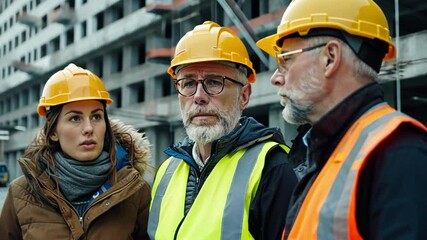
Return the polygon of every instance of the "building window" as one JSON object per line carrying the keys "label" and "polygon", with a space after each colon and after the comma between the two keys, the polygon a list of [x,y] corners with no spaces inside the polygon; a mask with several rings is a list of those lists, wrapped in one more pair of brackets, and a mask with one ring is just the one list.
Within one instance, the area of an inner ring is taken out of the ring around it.
{"label": "building window", "polygon": [[122,95],[121,88],[118,89],[110,91],[110,95],[113,100],[114,98],[114,102],[112,104],[113,106],[111,107],[120,108],[122,107]]}
{"label": "building window", "polygon": [[146,55],[146,46],[144,41],[143,43],[139,44],[138,49],[138,64],[142,64],[145,63],[146,57],[145,59]]}
{"label": "building window", "polygon": [[26,37],[27,33],[25,29],[21,34],[21,43],[24,43],[26,41]]}
{"label": "building window", "polygon": [[5,113],[9,113],[11,110],[11,99],[9,98],[6,99]]}
{"label": "building window", "polygon": [[21,118],[21,121],[20,125],[26,127],[24,128],[28,128],[28,120],[27,116],[25,116]]}
{"label": "building window", "polygon": [[173,90],[172,82],[174,82],[170,80],[170,77],[165,75],[166,76],[162,78],[162,96],[167,96],[172,95],[172,88]]}
{"label": "building window", "polygon": [[38,85],[34,85],[31,89],[31,102],[38,102],[40,97],[40,86]]}
{"label": "building window", "polygon": [[111,16],[111,22],[114,22],[122,18],[123,18],[124,14],[123,3],[121,2],[119,2],[111,7],[110,6],[109,12]]}
{"label": "building window", "polygon": [[98,76],[98,77],[102,79],[103,75],[103,61],[102,56],[94,60],[93,66],[94,68],[92,72]]}
{"label": "building window", "polygon": [[58,51],[60,47],[59,40],[59,36],[55,38],[50,41],[51,49],[52,49],[52,53],[56,52]]}
{"label": "building window", "polygon": [[105,13],[101,12],[99,13],[95,16],[96,20],[96,30],[99,30],[103,28],[104,26],[104,14]]}
{"label": "building window", "polygon": [[145,101],[145,81],[142,81],[140,82],[129,86],[130,94],[130,104],[140,103]]}
{"label": "building window", "polygon": [[29,91],[28,89],[24,89],[22,92],[22,96],[21,94],[22,100],[22,106],[27,106],[29,103]]}
{"label": "building window", "polygon": [[36,61],[37,59],[37,49],[34,49],[33,59],[34,58],[33,60]]}
{"label": "building window", "polygon": [[74,28],[69,29],[66,33],[66,44],[67,46],[73,43],[74,41]]}
{"label": "building window", "polygon": [[87,21],[83,21],[81,24],[81,38],[82,38],[86,37],[87,33]]}
{"label": "building window", "polygon": [[47,25],[47,15],[44,15],[42,18],[42,22],[41,29],[44,29]]}
{"label": "building window", "polygon": [[118,50],[113,52],[112,51],[111,58],[111,73],[121,72],[123,69],[123,54],[121,49]]}
{"label": "building window", "polygon": [[66,2],[68,3],[69,7],[74,8],[75,6],[75,0],[67,0]]}
{"label": "building window", "polygon": [[15,94],[13,98],[13,109],[16,110],[14,109],[19,109],[21,105],[20,104],[20,98],[19,94]]}
{"label": "building window", "polygon": [[39,125],[39,116],[36,112],[35,114],[32,114],[31,117],[31,128],[37,128]]}
{"label": "building window", "polygon": [[40,57],[42,58],[47,55],[47,45],[45,44],[41,46],[41,50],[40,55],[41,53]]}

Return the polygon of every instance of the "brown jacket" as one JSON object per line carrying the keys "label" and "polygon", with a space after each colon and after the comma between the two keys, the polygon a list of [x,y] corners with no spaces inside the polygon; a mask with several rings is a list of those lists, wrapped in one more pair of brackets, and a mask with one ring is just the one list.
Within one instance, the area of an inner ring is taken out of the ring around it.
{"label": "brown jacket", "polygon": [[[142,176],[147,167],[147,163],[150,157],[149,144],[146,138],[134,129],[117,121],[110,121],[117,140],[123,148],[128,150],[131,166],[127,165],[113,174],[115,180],[110,188],[94,200],[84,214],[81,220],[71,204],[65,199],[47,173],[38,169],[35,163],[36,159],[21,159],[20,163],[25,173],[29,172],[31,176],[22,176],[11,183],[0,217],[0,239],[46,239],[50,240],[63,239],[90,239],[97,240],[104,239],[147,239],[147,224],[150,198],[150,187]],[[41,193],[35,195],[32,190],[31,183],[40,185]],[[42,195],[54,204],[42,200],[38,195]]]}

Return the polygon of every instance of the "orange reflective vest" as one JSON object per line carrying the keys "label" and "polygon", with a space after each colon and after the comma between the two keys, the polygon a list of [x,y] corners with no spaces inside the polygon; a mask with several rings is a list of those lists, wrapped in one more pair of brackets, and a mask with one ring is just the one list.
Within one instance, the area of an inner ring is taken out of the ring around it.
{"label": "orange reflective vest", "polygon": [[[312,185],[303,202],[294,224],[289,234],[288,239],[362,239],[358,231],[356,221],[356,193],[359,177],[362,169],[368,159],[369,154],[382,142],[403,123],[410,123],[426,131],[427,129],[423,124],[395,110],[389,106],[383,103],[375,106],[354,123],[341,140]],[[284,230],[282,239],[284,239],[285,233]]]}

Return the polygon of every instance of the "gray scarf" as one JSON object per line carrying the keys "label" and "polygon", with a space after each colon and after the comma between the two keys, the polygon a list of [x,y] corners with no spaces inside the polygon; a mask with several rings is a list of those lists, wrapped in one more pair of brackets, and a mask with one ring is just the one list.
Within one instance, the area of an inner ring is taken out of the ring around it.
{"label": "gray scarf", "polygon": [[86,200],[101,187],[108,177],[108,172],[112,165],[110,161],[108,152],[103,151],[97,159],[89,161],[80,161],[64,157],[60,152],[55,152],[54,157],[56,161],[56,174],[52,172],[52,168],[48,168],[49,173],[57,177],[59,186],[66,199],[72,202],[77,201]]}

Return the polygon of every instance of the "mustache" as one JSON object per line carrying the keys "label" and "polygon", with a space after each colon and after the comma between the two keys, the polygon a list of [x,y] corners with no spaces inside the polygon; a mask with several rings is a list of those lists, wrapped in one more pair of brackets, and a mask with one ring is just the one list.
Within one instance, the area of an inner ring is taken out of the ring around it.
{"label": "mustache", "polygon": [[287,97],[288,99],[290,94],[285,90],[283,89],[279,91],[278,90],[277,95],[278,95],[282,97]]}
{"label": "mustache", "polygon": [[212,109],[211,109],[204,107],[197,106],[191,109],[187,112],[187,114],[191,119],[194,116],[202,113],[205,114],[217,115],[218,113],[218,112]]}
{"label": "mustache", "polygon": [[289,94],[285,91],[281,91],[276,94],[279,96],[279,97],[287,99],[288,102],[291,103],[295,103],[295,102],[290,94]]}
{"label": "mustache", "polygon": [[182,112],[183,123],[185,128],[186,128],[191,125],[192,119],[196,116],[202,114],[216,115],[217,116],[219,115],[218,112],[205,106],[197,106],[197,105],[185,112]]}

